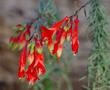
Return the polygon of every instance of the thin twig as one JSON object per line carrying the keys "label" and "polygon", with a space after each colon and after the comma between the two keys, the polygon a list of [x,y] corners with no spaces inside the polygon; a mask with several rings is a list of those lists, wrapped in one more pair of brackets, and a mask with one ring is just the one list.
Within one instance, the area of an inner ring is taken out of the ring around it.
{"label": "thin twig", "polygon": [[72,16],[77,16],[79,12],[89,4],[90,4],[91,1],[89,1],[83,5],[77,10],[76,10]]}

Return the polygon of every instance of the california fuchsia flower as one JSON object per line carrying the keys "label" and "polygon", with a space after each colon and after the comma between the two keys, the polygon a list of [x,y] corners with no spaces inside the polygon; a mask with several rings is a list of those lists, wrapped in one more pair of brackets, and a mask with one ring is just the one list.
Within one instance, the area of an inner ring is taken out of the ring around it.
{"label": "california fuchsia flower", "polygon": [[60,59],[63,49],[63,45],[66,38],[66,33],[63,29],[59,29],[56,34],[56,39],[54,43],[54,47],[53,52],[52,54],[56,54],[57,58]]}
{"label": "california fuchsia flower", "polygon": [[37,47],[37,45],[39,49],[39,44],[38,46],[39,42],[40,41],[35,41],[37,42],[35,47],[34,50],[34,54],[33,52],[34,56],[34,59],[27,69],[26,74],[27,79],[31,85],[32,84],[36,82],[35,81],[39,80],[39,75],[44,74],[45,74],[46,70],[44,64],[44,58],[42,52],[38,52]]}
{"label": "california fuchsia flower", "polygon": [[19,69],[18,76],[19,78],[23,78],[25,75],[25,67],[26,63],[27,51],[27,44],[26,44],[21,54],[19,62]]}
{"label": "california fuchsia flower", "polygon": [[29,66],[29,67],[26,73],[27,77],[26,78],[29,83],[29,84],[33,85],[38,79],[39,81],[38,73],[36,69],[36,67]]}
{"label": "california fuchsia flower", "polygon": [[42,39],[47,39],[48,41],[51,37],[52,38],[53,35],[55,31],[55,28],[47,28],[44,26],[42,26],[40,27]]}
{"label": "california fuchsia flower", "polygon": [[74,54],[77,54],[79,46],[78,35],[78,27],[79,21],[77,16],[75,20],[74,21],[74,25],[75,23],[74,29],[72,33],[72,40],[71,44],[72,50]]}
{"label": "california fuchsia flower", "polygon": [[41,26],[40,30],[41,28],[41,32],[42,40],[44,42],[47,42],[47,46],[50,52],[53,50],[53,40],[52,39],[55,32],[55,28],[49,28],[49,29],[43,26]]}
{"label": "california fuchsia flower", "polygon": [[65,24],[63,23],[69,20],[69,17],[66,16],[65,18],[60,21],[55,23],[52,27],[53,29],[54,27],[56,31],[57,30],[63,25],[61,24]]}

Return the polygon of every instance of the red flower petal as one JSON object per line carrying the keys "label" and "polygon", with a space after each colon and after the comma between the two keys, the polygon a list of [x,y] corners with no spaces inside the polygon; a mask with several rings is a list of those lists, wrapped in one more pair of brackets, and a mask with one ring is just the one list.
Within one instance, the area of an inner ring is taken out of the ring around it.
{"label": "red flower petal", "polygon": [[35,56],[35,59],[38,61],[42,61],[43,62],[44,61],[44,57],[42,53],[34,52]]}
{"label": "red flower petal", "polygon": [[19,41],[19,43],[24,43],[22,42],[26,41],[25,34],[24,33],[20,36]]}
{"label": "red flower petal", "polygon": [[51,27],[56,29],[54,30],[58,30],[64,22],[68,20],[69,18],[70,17],[65,17],[64,19],[56,23]]}
{"label": "red flower petal", "polygon": [[74,21],[75,25],[72,35],[72,43],[71,47],[72,45],[72,50],[74,54],[77,54],[79,46],[78,35],[78,27],[79,21],[77,16],[76,19]]}
{"label": "red flower petal", "polygon": [[60,43],[56,42],[55,41],[53,52],[52,54],[56,54],[58,49],[58,44]]}
{"label": "red flower petal", "polygon": [[74,39],[72,43],[72,50],[75,55],[78,53],[79,43],[77,39]]}
{"label": "red flower petal", "polygon": [[46,39],[52,38],[53,34],[55,33],[55,29],[53,28],[49,28],[48,30],[45,26],[41,26],[40,28],[41,32],[41,37],[42,35],[43,40]]}
{"label": "red flower petal", "polygon": [[25,74],[24,67],[19,67],[18,77],[21,78],[25,77]]}
{"label": "red flower petal", "polygon": [[38,48],[42,48],[40,41],[41,40],[39,40],[35,38],[36,46]]}
{"label": "red flower petal", "polygon": [[24,77],[24,73],[25,75],[24,70],[26,62],[27,50],[27,43],[23,50],[20,57],[19,64],[19,70],[18,77],[20,78]]}
{"label": "red flower petal", "polygon": [[29,84],[34,84],[36,80],[39,80],[37,69],[34,67],[29,67],[26,73],[27,77],[26,78],[28,82],[29,80]]}
{"label": "red flower petal", "polygon": [[39,74],[45,74],[46,72],[45,66],[44,66],[43,62],[39,61],[37,65],[37,67]]}
{"label": "red flower petal", "polygon": [[53,54],[56,54],[58,58],[59,59],[62,53],[63,45],[64,41],[66,37],[66,32],[62,29],[60,29],[56,34],[56,40],[54,44]]}
{"label": "red flower petal", "polygon": [[59,29],[56,33],[56,41],[60,41],[60,39],[62,35],[63,31],[64,33],[63,29]]}
{"label": "red flower petal", "polygon": [[60,40],[60,44],[64,44],[65,38],[66,40],[66,34],[68,34],[64,31],[61,36]]}

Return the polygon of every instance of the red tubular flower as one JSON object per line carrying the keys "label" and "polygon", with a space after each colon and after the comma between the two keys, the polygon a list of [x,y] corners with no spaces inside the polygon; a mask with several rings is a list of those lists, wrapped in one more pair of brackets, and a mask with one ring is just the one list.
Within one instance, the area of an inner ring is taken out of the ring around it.
{"label": "red tubular flower", "polygon": [[19,64],[19,69],[18,76],[19,78],[23,78],[25,75],[25,68],[26,62],[27,50],[27,43],[23,50],[20,57]]}
{"label": "red tubular flower", "polygon": [[66,31],[65,33],[64,29],[59,29],[56,33],[56,39],[54,45],[53,53],[51,54],[56,54],[57,58],[60,59],[62,53],[63,47],[64,42],[66,38]]}
{"label": "red tubular flower", "polygon": [[29,83],[30,84],[34,84],[35,82],[35,81],[39,80],[38,73],[36,67],[34,67],[35,61],[33,61],[33,62],[28,68],[26,72],[26,78]]}
{"label": "red tubular flower", "polygon": [[27,69],[29,70],[26,72],[27,76],[26,78],[30,85],[33,85],[38,79],[39,81],[38,73],[36,69],[36,67],[32,68],[31,67]]}
{"label": "red tubular flower", "polygon": [[60,28],[56,33],[56,39],[54,43],[54,48],[52,52],[53,56],[55,54],[59,60],[60,58],[62,53],[63,47],[64,42],[66,38],[66,33],[63,28]]}
{"label": "red tubular flower", "polygon": [[43,49],[42,48],[41,41],[36,38],[35,39],[37,52],[40,53],[38,54],[42,53]]}
{"label": "red tubular flower", "polygon": [[79,46],[78,35],[78,27],[79,21],[77,16],[76,19],[74,21],[75,24],[74,29],[72,35],[72,45],[71,43],[73,53],[76,54],[77,54]]}
{"label": "red tubular flower", "polygon": [[[38,49],[36,52],[36,49],[40,46],[42,50],[42,48],[39,40],[37,40],[36,43],[35,52],[34,50],[35,58],[36,62],[35,65],[37,69],[39,74],[45,74],[46,70],[44,64],[44,57],[41,51],[39,54]],[[38,47],[37,48],[37,46],[38,46]]]}
{"label": "red tubular flower", "polygon": [[67,34],[64,30],[61,36],[60,41],[59,43],[63,45],[66,38],[66,34]]}
{"label": "red tubular flower", "polygon": [[69,20],[69,17],[65,17],[65,18],[58,22],[53,25],[52,28],[55,28],[55,30],[58,30],[65,21]]}
{"label": "red tubular flower", "polygon": [[36,56],[35,56],[38,60],[39,61],[45,62],[44,61],[44,57],[42,53],[36,53]]}
{"label": "red tubular flower", "polygon": [[48,39],[52,38],[53,34],[54,34],[55,30],[54,28],[49,28],[49,29],[44,26],[42,26],[40,27],[42,39],[45,40],[45,39],[50,40]]}
{"label": "red tubular flower", "polygon": [[33,56],[34,54],[34,59],[27,69],[26,74],[26,78],[29,83],[29,84],[33,84],[36,80],[39,80],[38,74],[36,66],[38,62],[38,61],[35,56],[36,52],[36,49],[34,49],[34,51]]}
{"label": "red tubular flower", "polygon": [[57,42],[54,44],[53,54],[52,52],[53,55],[56,54],[57,58],[60,59],[63,49],[63,44],[61,44]]}
{"label": "red tubular flower", "polygon": [[25,33],[22,33],[19,38],[19,43],[23,43],[25,40],[26,42]]}
{"label": "red tubular flower", "polygon": [[57,53],[58,48],[58,44],[60,43],[56,42],[55,41],[53,52],[52,53],[53,55]]}
{"label": "red tubular flower", "polygon": [[63,29],[59,29],[56,33],[56,41],[59,42],[63,32],[65,31]]}
{"label": "red tubular flower", "polygon": [[42,40],[43,41],[45,41],[46,40],[48,48],[50,52],[51,53],[53,49],[53,43],[52,38],[55,32],[55,30],[56,29],[52,28],[47,29],[46,27],[42,26],[41,25],[41,30],[42,34],[41,32]]}
{"label": "red tubular flower", "polygon": [[45,74],[46,72],[46,70],[43,62],[39,61],[37,65],[37,67],[39,75],[41,74]]}
{"label": "red tubular flower", "polygon": [[38,52],[40,51],[37,49],[42,49],[42,48],[41,44],[39,40],[35,38],[36,44],[34,48],[34,53],[33,51],[34,59],[33,58],[32,62],[27,69],[26,74],[26,78],[28,82],[29,80],[30,85],[31,84],[35,83],[35,81],[39,80],[39,75],[41,74],[45,74],[46,70],[44,64],[44,58],[42,52]]}

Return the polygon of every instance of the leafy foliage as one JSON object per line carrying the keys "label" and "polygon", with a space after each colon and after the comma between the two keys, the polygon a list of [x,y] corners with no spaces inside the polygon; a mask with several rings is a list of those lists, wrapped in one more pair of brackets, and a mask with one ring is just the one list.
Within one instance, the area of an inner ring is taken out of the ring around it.
{"label": "leafy foliage", "polygon": [[91,39],[93,43],[93,46],[90,58],[89,57],[88,73],[88,80],[89,80],[88,84],[89,86],[89,90],[109,90],[110,88],[110,71],[109,67],[110,63],[109,65],[110,60],[108,56],[109,52],[108,41],[108,34],[107,34],[108,32],[106,28],[106,24],[107,24],[104,13],[102,9],[100,4],[101,2],[101,0],[91,0],[90,5],[90,13],[88,21],[89,19],[89,25],[90,31],[92,34]]}

